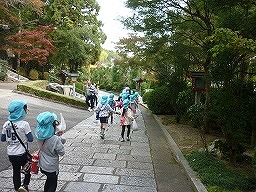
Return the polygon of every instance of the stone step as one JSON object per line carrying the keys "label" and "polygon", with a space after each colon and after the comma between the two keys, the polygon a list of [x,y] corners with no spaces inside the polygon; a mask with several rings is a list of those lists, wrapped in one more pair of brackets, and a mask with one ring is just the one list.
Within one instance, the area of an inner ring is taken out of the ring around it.
{"label": "stone step", "polygon": [[18,74],[13,72],[9,70],[8,69],[7,74],[9,78],[19,82],[22,82],[29,81],[29,79],[20,75],[18,75]]}

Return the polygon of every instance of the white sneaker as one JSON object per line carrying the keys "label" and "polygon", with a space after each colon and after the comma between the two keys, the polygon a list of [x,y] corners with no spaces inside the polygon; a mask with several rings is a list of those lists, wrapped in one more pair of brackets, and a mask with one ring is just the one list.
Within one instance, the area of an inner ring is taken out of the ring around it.
{"label": "white sneaker", "polygon": [[88,111],[92,112],[92,110],[89,106]]}

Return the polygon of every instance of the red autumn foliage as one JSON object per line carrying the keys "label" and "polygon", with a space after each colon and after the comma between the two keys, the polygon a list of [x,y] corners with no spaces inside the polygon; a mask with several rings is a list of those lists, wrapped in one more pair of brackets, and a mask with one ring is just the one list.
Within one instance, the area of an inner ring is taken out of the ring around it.
{"label": "red autumn foliage", "polygon": [[45,4],[43,1],[39,0],[25,0],[21,1],[13,0],[0,0],[0,24],[3,24],[11,26],[12,25],[16,23],[16,24],[21,22],[20,19],[17,14],[17,10],[18,10],[20,5],[24,6],[28,6],[33,8],[33,9],[38,15],[42,14],[42,10],[45,5]]}
{"label": "red autumn foliage", "polygon": [[55,52],[55,48],[53,44],[53,40],[48,37],[48,34],[52,32],[54,27],[50,26],[38,26],[35,30],[27,31],[29,30],[24,30],[20,32],[10,36],[6,38],[8,45],[3,48],[6,50],[10,47],[15,55],[20,55],[20,59],[26,63],[29,61],[34,61],[38,62],[39,65],[45,65],[47,62],[47,58],[52,54]]}

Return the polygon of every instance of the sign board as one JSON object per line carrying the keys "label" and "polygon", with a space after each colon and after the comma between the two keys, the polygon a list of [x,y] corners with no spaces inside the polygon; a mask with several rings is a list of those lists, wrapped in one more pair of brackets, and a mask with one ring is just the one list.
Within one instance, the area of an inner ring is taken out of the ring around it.
{"label": "sign board", "polygon": [[192,72],[191,71],[190,76],[192,79],[192,89],[195,91],[205,91],[206,86],[205,88],[204,72]]}

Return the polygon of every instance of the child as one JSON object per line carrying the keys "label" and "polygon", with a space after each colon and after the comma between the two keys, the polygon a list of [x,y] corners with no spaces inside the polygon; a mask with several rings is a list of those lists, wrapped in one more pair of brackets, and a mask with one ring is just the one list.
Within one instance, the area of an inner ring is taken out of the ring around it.
{"label": "child", "polygon": [[38,140],[38,146],[40,149],[39,160],[39,164],[38,164],[41,172],[46,175],[47,178],[44,187],[44,192],[55,192],[57,187],[57,183],[59,171],[59,156],[63,156],[65,153],[64,147],[65,139],[61,138],[59,135],[60,133],[55,134],[56,128],[56,126],[60,124],[57,120],[57,116],[53,113],[47,112],[42,112],[44,113],[40,113],[37,117],[37,126],[35,132],[35,134]]}
{"label": "child", "polygon": [[95,100],[94,96],[95,92],[95,88],[93,84],[92,85],[91,81],[88,81],[88,85],[86,89],[86,101],[85,101],[88,107],[88,109],[90,112],[93,111],[94,105],[94,98]]}
{"label": "child", "polygon": [[135,117],[139,116],[138,115],[137,111],[138,109],[138,102],[139,94],[140,93],[136,92],[134,94],[130,96],[130,107],[132,110]]}
{"label": "child", "polygon": [[112,113],[119,114],[119,112],[114,111],[110,106],[108,103],[108,97],[105,95],[103,95],[100,100],[99,103],[99,104],[95,110],[96,114],[98,113],[98,114],[100,121],[101,125],[100,126],[101,129],[100,136],[103,140],[105,136],[105,130],[108,119],[109,114],[110,112]]}
{"label": "child", "polygon": [[23,120],[26,118],[27,110],[27,102],[20,100],[14,100],[8,105],[8,109],[9,113],[8,120],[4,123],[1,137],[1,141],[7,142],[7,152],[8,156],[13,168],[13,179],[14,187],[15,191],[23,192],[27,192],[30,181],[31,176],[30,172],[26,173],[23,182],[23,186],[21,186],[21,167],[25,165],[27,161],[27,156],[25,147],[21,143],[17,137],[16,132],[18,136],[25,145],[25,146],[29,146],[27,142],[33,142],[33,137],[30,126],[28,122]]}
{"label": "child", "polygon": [[[114,99],[114,95],[112,92],[109,96],[109,98],[108,103],[113,110],[115,110],[116,101],[115,103]],[[113,113],[111,112],[110,111],[109,115],[111,122],[112,125],[113,123]]]}
{"label": "child", "polygon": [[123,108],[121,110],[121,121],[120,125],[122,126],[121,137],[121,142],[122,142],[126,141],[124,139],[125,128],[127,127],[127,141],[130,141],[130,134],[131,126],[133,122],[134,119],[132,111],[129,107],[130,104],[129,99],[125,99],[123,102]]}

